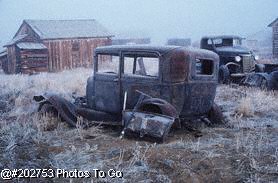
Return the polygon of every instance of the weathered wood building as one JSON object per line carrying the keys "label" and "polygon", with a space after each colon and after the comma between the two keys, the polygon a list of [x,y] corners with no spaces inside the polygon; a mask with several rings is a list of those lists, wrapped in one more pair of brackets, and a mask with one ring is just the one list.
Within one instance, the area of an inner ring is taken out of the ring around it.
{"label": "weathered wood building", "polygon": [[111,38],[113,35],[107,31],[108,30],[95,20],[24,20],[19,29],[11,41],[4,46],[7,48],[7,57],[6,61],[3,61],[3,69],[5,73],[29,73],[49,71],[52,72],[79,67],[90,67],[93,63],[93,51],[97,46],[111,45]]}
{"label": "weathered wood building", "polygon": [[268,25],[268,27],[272,27],[273,33],[272,40],[273,44],[272,42],[273,56],[274,58],[278,58],[278,17],[277,19],[272,22],[272,23]]}
{"label": "weathered wood building", "polygon": [[151,39],[149,38],[115,38],[113,39],[112,40],[112,45],[122,45],[137,44],[149,44],[151,43]]}
{"label": "weathered wood building", "polygon": [[191,46],[191,39],[189,38],[170,38],[172,39],[168,39],[166,44],[169,45],[182,46],[186,47]]}
{"label": "weathered wood building", "polygon": [[3,67],[3,63],[6,63],[7,61],[7,54],[6,50],[1,50],[0,53],[0,69],[5,69]]}

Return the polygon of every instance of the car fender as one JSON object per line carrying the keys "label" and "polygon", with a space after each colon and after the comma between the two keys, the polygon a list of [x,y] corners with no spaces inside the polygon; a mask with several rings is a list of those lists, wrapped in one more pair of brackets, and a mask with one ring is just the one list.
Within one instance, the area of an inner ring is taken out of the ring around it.
{"label": "car fender", "polygon": [[230,62],[224,65],[227,66],[229,68],[231,66],[235,66],[240,68],[241,67],[240,64],[234,63],[235,62]]}
{"label": "car fender", "polygon": [[68,101],[64,98],[55,94],[48,94],[47,92],[47,94],[35,96],[34,95],[33,99],[40,104],[39,105],[38,111],[40,112],[44,104],[50,104],[49,107],[51,107],[51,110],[56,110],[52,112],[57,112],[61,118],[67,122],[71,127],[75,127],[76,125],[77,118],[76,107],[75,105]]}
{"label": "car fender", "polygon": [[[100,122],[106,124],[116,125],[120,125],[119,120],[120,122],[120,116],[118,115],[108,113],[100,111],[97,111],[89,108],[85,108],[81,106],[77,105],[74,104],[62,97],[55,94],[43,94],[45,95],[42,95],[34,96],[33,99],[40,104],[39,105],[38,111],[41,112],[53,112],[58,114],[61,119],[65,121],[68,125],[72,127],[76,127],[78,117],[82,117],[90,121]],[[43,109],[46,111],[41,111],[46,103],[48,107],[48,109]],[[85,127],[85,123],[83,127]]]}

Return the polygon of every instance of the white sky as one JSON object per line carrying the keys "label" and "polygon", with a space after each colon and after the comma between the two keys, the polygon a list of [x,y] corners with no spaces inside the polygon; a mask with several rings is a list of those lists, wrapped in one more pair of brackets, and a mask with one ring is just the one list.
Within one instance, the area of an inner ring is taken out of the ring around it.
{"label": "white sky", "polygon": [[278,0],[97,0],[4,0],[0,0],[0,46],[11,39],[19,27],[23,19],[81,19],[85,18],[90,19],[96,19],[105,26],[112,32],[128,32],[137,33],[152,37],[152,40],[156,43],[164,43],[167,38],[176,37],[190,37],[194,40],[199,40],[203,35],[224,34],[236,34],[244,36],[255,33],[266,28],[269,23],[278,17],[277,8],[278,10]]}

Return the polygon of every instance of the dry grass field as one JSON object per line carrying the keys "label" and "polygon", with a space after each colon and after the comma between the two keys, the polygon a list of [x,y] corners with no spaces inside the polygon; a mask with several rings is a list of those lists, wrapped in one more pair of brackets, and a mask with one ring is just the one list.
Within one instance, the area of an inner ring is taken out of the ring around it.
{"label": "dry grass field", "polygon": [[[153,143],[136,139],[119,138],[121,130],[118,128],[95,126],[88,129],[70,128],[65,124],[47,116],[39,118],[36,112],[37,104],[32,101],[32,96],[46,92],[58,93],[69,100],[73,100],[72,95],[85,96],[86,80],[91,73],[90,69],[77,69],[58,73],[45,73],[31,76],[21,75],[8,75],[0,74],[0,169],[7,168],[63,168],[69,170],[74,169],[92,171],[96,169],[104,170],[115,169],[123,172],[123,178],[119,179],[82,179],[54,179],[50,180],[40,179],[40,182],[138,182],[244,182],[278,182],[278,92],[261,91],[253,88],[247,88],[235,85],[218,87],[216,101],[222,109],[227,120],[227,125],[209,127],[201,124],[196,126],[199,132],[183,129],[171,131],[165,143],[161,144]],[[46,131],[45,125],[56,124],[54,129]],[[32,179],[31,182],[39,182],[39,179]],[[31,180],[22,180],[27,182]]]}

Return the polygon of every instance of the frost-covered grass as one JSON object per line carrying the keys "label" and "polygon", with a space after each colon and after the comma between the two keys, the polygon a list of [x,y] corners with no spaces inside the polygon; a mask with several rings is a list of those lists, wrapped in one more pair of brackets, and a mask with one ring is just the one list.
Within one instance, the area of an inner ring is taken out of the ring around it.
{"label": "frost-covered grass", "polygon": [[12,107],[9,115],[14,116],[18,116],[22,114],[29,114],[35,111],[36,106],[32,100],[33,95],[39,95],[43,94],[47,92],[56,93],[64,97],[69,100],[72,100],[72,95],[84,96],[85,92],[86,82],[92,71],[91,69],[86,69],[80,68],[74,70],[68,71],[64,71],[60,73],[43,73],[36,75],[29,76],[27,75],[10,75],[0,74],[0,88],[1,88],[0,92],[1,100],[7,101]]}
{"label": "frost-covered grass", "polygon": [[[32,76],[22,75],[8,75],[0,74],[0,113],[0,169],[7,168],[64,168],[68,170],[74,169],[91,171],[95,168],[106,170],[111,168],[123,171],[124,179],[114,179],[113,182],[185,182],[278,182],[278,140],[277,136],[278,130],[278,105],[277,92],[262,91],[254,88],[248,88],[235,85],[222,85],[218,87],[216,101],[222,109],[229,123],[228,127],[221,126],[201,128],[201,135],[195,137],[194,132],[188,131],[184,129],[173,131],[164,144],[158,144],[132,139],[123,139],[119,138],[121,130],[117,128],[94,126],[88,129],[82,129],[77,125],[76,129],[70,128],[64,123],[49,116],[38,117],[36,113],[37,106],[32,100],[33,95],[40,94],[47,92],[57,93],[69,100],[73,100],[72,95],[83,96],[85,92],[86,81],[91,73],[91,69],[77,69],[58,73],[44,73]],[[95,179],[95,181],[112,181],[108,179]],[[81,117],[78,124],[83,123]],[[63,179],[55,179],[57,183]]]}

